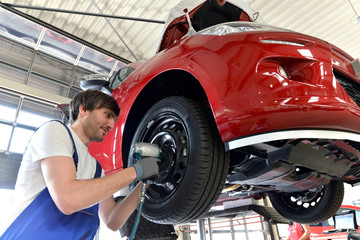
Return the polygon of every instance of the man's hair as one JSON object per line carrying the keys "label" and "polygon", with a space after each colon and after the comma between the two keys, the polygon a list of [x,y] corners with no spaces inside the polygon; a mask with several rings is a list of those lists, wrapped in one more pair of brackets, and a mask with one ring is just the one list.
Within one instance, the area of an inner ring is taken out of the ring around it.
{"label": "man's hair", "polygon": [[94,110],[102,108],[106,108],[112,111],[117,116],[119,115],[120,109],[116,101],[113,97],[106,94],[100,91],[96,90],[85,90],[87,91],[80,92],[75,95],[71,101],[69,106],[70,110],[70,122],[71,124],[75,122],[77,120],[79,112],[80,105],[83,105],[85,111],[86,110],[92,111]]}

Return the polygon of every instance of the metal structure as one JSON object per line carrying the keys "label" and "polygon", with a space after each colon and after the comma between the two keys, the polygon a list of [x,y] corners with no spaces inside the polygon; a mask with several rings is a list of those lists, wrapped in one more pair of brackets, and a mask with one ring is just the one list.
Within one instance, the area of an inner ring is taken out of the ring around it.
{"label": "metal structure", "polygon": [[[177,1],[168,1],[164,0],[154,1],[149,0],[135,1],[116,1],[104,0],[72,1],[68,0],[64,1],[59,0],[49,1],[34,1],[28,2],[20,0],[4,0],[2,4],[17,10],[73,35],[118,56],[131,61],[148,59],[154,55],[157,47],[163,26],[162,22],[166,20],[169,10],[179,2]],[[310,0],[289,1],[274,0],[270,1],[264,0],[243,0],[261,15],[268,24],[300,32],[326,40],[346,51],[356,58],[360,56],[360,33],[359,27],[360,0],[339,0],[335,1],[329,0],[324,1]],[[123,40],[119,40],[119,35]]]}

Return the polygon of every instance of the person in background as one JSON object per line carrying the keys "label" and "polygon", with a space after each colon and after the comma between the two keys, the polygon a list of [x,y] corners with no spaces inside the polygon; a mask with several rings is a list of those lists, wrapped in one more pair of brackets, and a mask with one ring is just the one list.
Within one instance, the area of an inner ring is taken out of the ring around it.
{"label": "person in background", "polygon": [[310,238],[311,230],[309,225],[307,224],[294,223],[293,225],[289,225],[289,235],[287,238],[287,240],[309,240]]}
{"label": "person in background", "polygon": [[114,98],[97,90],[88,90],[76,94],[70,104],[70,117],[71,125],[67,126],[59,121],[49,121],[39,127],[32,137],[23,156],[15,188],[14,201],[14,213],[5,232],[0,236],[0,240],[9,239],[93,239],[98,230],[99,222],[99,215],[105,224],[114,231],[120,228],[138,205],[140,190],[140,182],[134,189],[118,206],[113,199],[113,194],[133,182],[144,180],[158,174],[159,170],[158,164],[160,160],[155,158],[144,158],[140,160],[133,166],[106,176],[98,162],[89,154],[88,147],[91,142],[100,142],[109,131],[113,129],[120,111],[118,104]]}

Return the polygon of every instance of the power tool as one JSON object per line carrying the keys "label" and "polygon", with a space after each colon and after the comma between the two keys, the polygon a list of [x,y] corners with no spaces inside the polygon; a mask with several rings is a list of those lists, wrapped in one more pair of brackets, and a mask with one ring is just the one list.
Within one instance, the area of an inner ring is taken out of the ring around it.
{"label": "power tool", "polygon": [[[154,157],[158,158],[163,161],[164,161],[164,156],[163,156],[161,148],[156,144],[147,143],[143,142],[138,142],[140,143],[136,143],[132,146],[132,150],[133,158],[138,161],[142,158],[147,157]],[[129,240],[132,240],[135,236],[136,231],[139,223],[143,204],[145,199],[146,187],[146,183],[152,183],[154,182],[150,180],[146,180],[148,181],[142,183],[140,194],[140,200],[138,208],[138,211]],[[161,166],[161,162],[159,165],[159,170],[161,171],[162,170]]]}
{"label": "power tool", "polygon": [[139,143],[135,143],[132,147],[131,153],[133,158],[137,161],[142,158],[149,157],[153,157],[157,158],[162,161],[158,163],[159,167],[159,172],[158,176],[147,180],[147,183],[152,184],[162,185],[165,181],[171,171],[173,164],[175,164],[175,150],[170,145],[166,144],[162,144],[161,147],[159,145],[150,143],[140,142]]}
{"label": "power tool", "polygon": [[134,154],[133,157],[137,160],[139,160],[144,157],[155,157],[161,159],[162,159],[161,148],[156,144],[147,143],[143,142],[138,142],[140,143],[135,143],[133,146],[134,151],[133,149]]}

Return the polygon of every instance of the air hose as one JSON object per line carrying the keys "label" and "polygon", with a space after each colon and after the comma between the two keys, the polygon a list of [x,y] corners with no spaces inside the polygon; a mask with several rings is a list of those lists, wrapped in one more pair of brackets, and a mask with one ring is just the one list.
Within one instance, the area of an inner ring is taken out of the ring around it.
{"label": "air hose", "polygon": [[[161,160],[161,150],[159,146],[155,144],[141,142],[134,144],[131,151],[133,152],[133,156],[135,160],[138,160],[144,157],[157,157]],[[140,219],[142,210],[143,204],[145,200],[146,185],[143,181],[140,192],[140,202],[139,200],[138,210],[134,223],[129,239],[129,240],[133,240],[135,236]]]}
{"label": "air hose", "polygon": [[138,207],[138,210],[134,223],[129,240],[133,240],[135,236],[140,219],[141,215],[141,213],[143,205],[145,199],[146,185],[145,183],[142,183],[140,193],[140,199]]}

